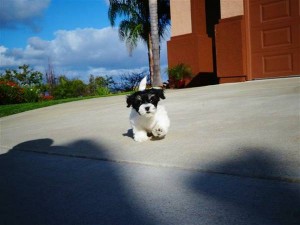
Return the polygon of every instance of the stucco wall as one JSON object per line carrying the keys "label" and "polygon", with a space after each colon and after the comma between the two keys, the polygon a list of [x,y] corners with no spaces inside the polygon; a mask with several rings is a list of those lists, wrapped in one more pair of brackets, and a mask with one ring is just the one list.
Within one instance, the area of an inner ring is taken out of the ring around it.
{"label": "stucco wall", "polygon": [[220,0],[221,10],[221,19],[237,16],[242,15],[244,15],[243,2],[243,0]]}
{"label": "stucco wall", "polygon": [[191,5],[190,0],[170,0],[171,8],[171,19],[172,23],[171,30],[171,36],[176,36],[190,33],[192,32],[191,17]]}

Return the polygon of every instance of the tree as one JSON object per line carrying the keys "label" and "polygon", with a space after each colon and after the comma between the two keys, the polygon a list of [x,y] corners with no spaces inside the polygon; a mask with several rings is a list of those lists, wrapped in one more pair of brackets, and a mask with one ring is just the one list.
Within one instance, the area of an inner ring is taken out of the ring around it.
{"label": "tree", "polygon": [[53,94],[56,99],[69,98],[75,97],[79,97],[87,95],[87,85],[82,81],[78,79],[69,79],[65,76],[63,75],[58,77],[58,82],[54,88],[53,90]]}
{"label": "tree", "polygon": [[45,74],[46,80],[46,82],[48,86],[48,91],[49,91],[51,95],[56,84],[56,79],[54,71],[53,66],[49,59],[48,60],[48,67]]}
{"label": "tree", "polygon": [[103,77],[101,76],[95,76],[91,74],[89,80],[88,88],[91,95],[97,95],[95,94],[101,95],[105,95],[110,93],[110,87],[114,85],[114,81],[112,77],[108,76]]}
{"label": "tree", "polygon": [[21,86],[23,87],[25,86],[30,87],[37,86],[37,87],[41,86],[42,82],[42,73],[38,71],[33,71],[35,70],[31,69],[29,65],[28,65],[25,64],[18,67],[18,70],[13,70],[7,69],[4,74],[1,75],[1,79],[3,80],[12,81],[17,83]]}
{"label": "tree", "polygon": [[96,93],[97,85],[96,87],[95,79],[94,75],[91,74],[89,78],[89,82],[88,87],[90,95],[95,95]]}
{"label": "tree", "polygon": [[158,21],[158,13],[157,6],[158,8],[157,0],[149,0],[149,9],[150,15],[151,33],[152,47],[153,59],[153,73],[152,78],[153,76],[153,81],[152,85],[155,86],[162,86],[162,82],[160,74],[160,54],[159,45],[160,39],[159,41]]}
{"label": "tree", "polygon": [[[110,4],[108,14],[108,16],[112,26],[114,27],[117,16],[120,16],[122,19],[119,26],[119,35],[121,40],[125,41],[128,48],[130,55],[137,44],[140,39],[147,45],[148,50],[149,72],[150,70],[151,83],[153,83],[154,63],[152,51],[152,42],[151,33],[149,5],[149,0],[109,0]],[[163,38],[170,24],[170,5],[169,0],[158,0],[157,4],[159,9],[155,12],[158,16],[158,27],[159,43],[161,38]]]}

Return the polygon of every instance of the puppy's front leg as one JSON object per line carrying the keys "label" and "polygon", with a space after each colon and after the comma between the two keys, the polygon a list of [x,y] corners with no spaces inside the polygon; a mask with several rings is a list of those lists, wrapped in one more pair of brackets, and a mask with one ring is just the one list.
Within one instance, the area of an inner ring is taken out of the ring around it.
{"label": "puppy's front leg", "polygon": [[133,130],[134,140],[138,142],[143,142],[148,140],[149,138],[146,131],[142,130],[139,130],[135,128],[133,128]]}
{"label": "puppy's front leg", "polygon": [[164,120],[162,120],[158,121],[158,122],[155,126],[152,131],[152,133],[155,137],[162,138],[165,136],[166,136],[167,133],[170,125],[170,122],[167,116],[166,118],[165,116]]}
{"label": "puppy's front leg", "polygon": [[153,136],[160,138],[162,138],[167,135],[168,130],[167,128],[159,126],[158,124],[152,131]]}

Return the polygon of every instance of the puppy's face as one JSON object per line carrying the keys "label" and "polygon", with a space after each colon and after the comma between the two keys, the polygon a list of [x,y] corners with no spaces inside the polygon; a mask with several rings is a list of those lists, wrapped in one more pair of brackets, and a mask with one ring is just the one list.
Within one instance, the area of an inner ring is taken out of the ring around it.
{"label": "puppy's face", "polygon": [[150,117],[154,115],[156,111],[157,107],[157,105],[160,99],[165,99],[165,97],[162,89],[148,89],[150,90],[139,91],[127,97],[127,107],[131,106],[142,116]]}

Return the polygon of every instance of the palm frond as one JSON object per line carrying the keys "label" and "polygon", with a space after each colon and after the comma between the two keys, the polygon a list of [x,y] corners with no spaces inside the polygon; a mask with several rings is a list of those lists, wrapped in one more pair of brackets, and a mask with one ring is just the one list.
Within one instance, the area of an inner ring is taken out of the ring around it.
{"label": "palm frond", "polygon": [[[117,16],[123,18],[119,25],[119,36],[121,40],[126,42],[126,45],[130,53],[132,53],[132,51],[137,45],[138,40],[143,40],[146,44],[148,43],[149,35],[151,32],[150,24],[149,5],[149,0],[109,0],[110,3],[108,13],[108,17],[112,26],[115,26]],[[160,39],[164,38],[166,33],[169,31],[170,23],[170,0],[158,0],[158,19],[159,35]]]}

